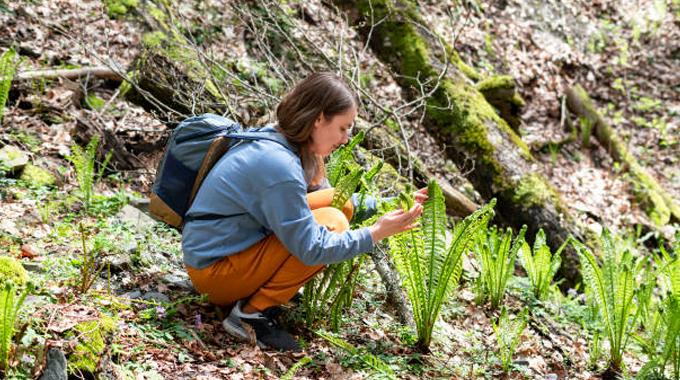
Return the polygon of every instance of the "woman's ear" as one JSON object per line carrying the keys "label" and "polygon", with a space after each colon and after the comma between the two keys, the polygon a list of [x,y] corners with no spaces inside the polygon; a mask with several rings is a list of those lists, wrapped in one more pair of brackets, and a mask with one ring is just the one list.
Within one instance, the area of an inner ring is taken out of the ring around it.
{"label": "woman's ear", "polygon": [[323,112],[321,112],[315,121],[314,126],[316,128],[320,127],[324,118]]}

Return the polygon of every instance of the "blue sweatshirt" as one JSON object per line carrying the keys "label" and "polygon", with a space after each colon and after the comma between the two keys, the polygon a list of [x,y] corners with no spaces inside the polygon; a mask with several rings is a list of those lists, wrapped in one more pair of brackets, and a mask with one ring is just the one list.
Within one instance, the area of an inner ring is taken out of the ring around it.
{"label": "blue sweatshirt", "polygon": [[[285,147],[279,143],[267,140],[242,141],[230,149],[215,165],[202,184],[187,214],[189,218],[207,214],[236,215],[231,217],[208,220],[191,220],[185,224],[182,236],[183,259],[186,264],[194,269],[203,269],[224,257],[241,251],[253,245],[273,232],[290,253],[307,265],[331,264],[344,261],[372,250],[372,238],[367,228],[346,231],[340,234],[329,231],[316,223],[306,199],[307,185],[301,161],[291,149],[296,150],[289,144]],[[270,126],[262,130],[274,130]]]}

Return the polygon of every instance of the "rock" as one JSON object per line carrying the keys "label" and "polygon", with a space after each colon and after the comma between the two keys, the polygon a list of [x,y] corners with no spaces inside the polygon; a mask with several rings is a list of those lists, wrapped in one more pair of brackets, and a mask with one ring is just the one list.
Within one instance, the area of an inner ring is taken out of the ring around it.
{"label": "rock", "polygon": [[28,164],[29,159],[28,154],[24,152],[13,146],[7,145],[0,149],[0,162],[5,166],[9,167],[9,172],[12,174],[18,173],[20,171]]}
{"label": "rock", "polygon": [[67,380],[66,360],[65,355],[58,349],[54,348],[50,348],[47,354],[47,365],[42,375],[38,380]]}
{"label": "rock", "polygon": [[130,222],[142,228],[147,227],[151,227],[155,226],[157,222],[149,216],[137,208],[133,206],[129,205],[125,205],[121,210],[116,216],[119,220],[126,222]]}
{"label": "rock", "polygon": [[141,297],[142,299],[146,301],[153,300],[160,303],[169,303],[170,301],[169,297],[164,294],[163,294],[159,292],[152,291],[144,293]]}
{"label": "rock", "polygon": [[129,200],[129,204],[134,207],[148,214],[150,211],[149,212],[150,204],[150,199],[148,198],[132,198]]}
{"label": "rock", "polygon": [[31,164],[27,164],[23,170],[19,178],[21,180],[27,184],[35,187],[50,186],[54,186],[56,182],[56,177],[52,173],[47,170]]}
{"label": "rock", "polygon": [[116,273],[129,270],[132,266],[132,260],[131,255],[136,254],[138,250],[138,242],[133,242],[126,245],[121,249],[121,251],[110,257],[109,260],[112,272]]}
{"label": "rock", "polygon": [[163,277],[163,279],[168,285],[177,287],[184,290],[190,290],[194,289],[193,285],[190,280],[186,274],[170,273]]}
{"label": "rock", "polygon": [[142,295],[143,294],[139,291],[132,291],[132,292],[124,294],[123,297],[123,298],[136,299],[141,297]]}

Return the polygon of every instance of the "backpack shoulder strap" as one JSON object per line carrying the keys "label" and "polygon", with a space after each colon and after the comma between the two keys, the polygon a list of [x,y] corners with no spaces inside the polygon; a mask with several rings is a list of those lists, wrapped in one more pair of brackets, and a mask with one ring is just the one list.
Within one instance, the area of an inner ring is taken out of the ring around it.
{"label": "backpack shoulder strap", "polygon": [[279,133],[275,132],[263,131],[245,131],[247,132],[233,133],[228,133],[223,136],[236,139],[245,140],[267,140],[275,142],[283,146],[297,155],[300,151],[288,141],[284,136]]}

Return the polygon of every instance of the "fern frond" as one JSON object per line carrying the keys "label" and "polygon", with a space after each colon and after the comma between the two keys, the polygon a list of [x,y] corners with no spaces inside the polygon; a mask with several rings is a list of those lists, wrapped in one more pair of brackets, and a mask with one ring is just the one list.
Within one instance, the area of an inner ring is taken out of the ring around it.
{"label": "fern frond", "polygon": [[364,364],[374,370],[378,371],[378,373],[388,379],[396,380],[396,376],[392,370],[388,365],[379,359],[372,355],[367,353],[361,354],[359,352],[355,347],[335,336],[323,331],[315,331],[316,334],[325,339],[337,347],[342,349],[361,360]]}
{"label": "fern frond", "polygon": [[15,63],[16,53],[13,48],[11,48],[0,56],[0,123],[2,120],[4,111],[4,107],[6,103],[14,74],[17,64]]}
{"label": "fern frond", "polygon": [[305,356],[293,365],[280,379],[281,380],[292,380],[297,370],[301,367],[312,361],[311,357]]}
{"label": "fern frond", "polygon": [[523,332],[528,322],[528,310],[524,309],[514,320],[510,319],[505,307],[503,307],[497,322],[492,321],[492,324],[499,348],[499,352],[504,371],[508,372],[510,363]]}
{"label": "fern frond", "polygon": [[345,162],[350,160],[352,156],[352,152],[355,146],[363,140],[365,135],[364,131],[360,131],[348,144],[335,150],[331,155],[327,164],[325,165],[327,177],[332,188],[335,187],[345,167]]}
{"label": "fern frond", "polygon": [[355,167],[347,176],[343,176],[336,184],[334,188],[334,193],[331,207],[342,209],[346,202],[350,199],[360,182],[361,178],[364,173],[364,168]]}

